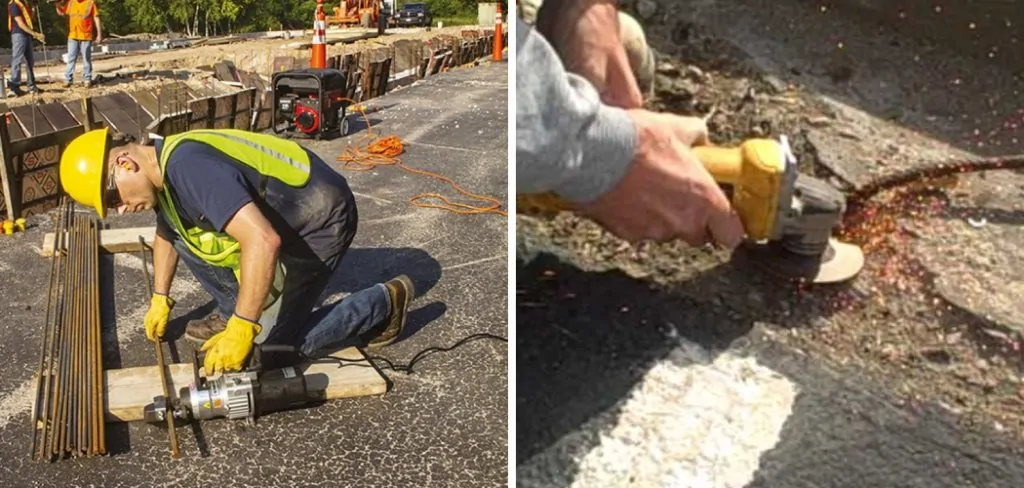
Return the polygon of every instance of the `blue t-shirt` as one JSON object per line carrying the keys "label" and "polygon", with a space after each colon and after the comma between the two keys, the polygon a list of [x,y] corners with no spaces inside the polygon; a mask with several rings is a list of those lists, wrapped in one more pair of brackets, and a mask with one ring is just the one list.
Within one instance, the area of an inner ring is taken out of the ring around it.
{"label": "blue t-shirt", "polygon": [[22,16],[22,9],[13,1],[9,3],[9,14],[11,18],[11,34],[20,33],[26,33],[17,23],[16,18]]}
{"label": "blue t-shirt", "polygon": [[[263,196],[259,196],[262,176],[255,170],[207,144],[195,141],[186,141],[177,145],[167,163],[164,184],[170,185],[178,214],[186,228],[197,226],[207,231],[223,232],[228,222],[246,204],[254,202],[273,226],[282,241],[281,253],[310,258],[309,250],[324,262],[335,257],[351,242],[356,230],[357,214],[354,198],[345,178],[310,151],[311,175],[309,182],[302,188],[294,188],[273,178],[267,178]],[[172,228],[158,207],[158,230],[165,239],[174,234]],[[163,140],[155,140],[155,146],[159,158]]]}

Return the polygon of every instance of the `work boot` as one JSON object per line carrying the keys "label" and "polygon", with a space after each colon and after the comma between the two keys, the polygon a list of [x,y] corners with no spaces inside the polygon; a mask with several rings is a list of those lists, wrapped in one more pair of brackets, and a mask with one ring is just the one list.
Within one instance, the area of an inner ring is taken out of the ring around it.
{"label": "work boot", "polygon": [[[388,346],[400,336],[404,329],[408,312],[409,306],[415,297],[415,287],[411,280],[405,275],[401,275],[385,283],[391,302],[391,310],[386,320],[382,326],[384,330],[369,341],[368,348],[378,348]],[[376,329],[370,333],[376,333]]]}
{"label": "work boot", "polygon": [[227,320],[221,317],[217,312],[205,318],[191,321],[186,325],[184,336],[187,340],[198,343],[204,343],[210,338],[226,329]]}

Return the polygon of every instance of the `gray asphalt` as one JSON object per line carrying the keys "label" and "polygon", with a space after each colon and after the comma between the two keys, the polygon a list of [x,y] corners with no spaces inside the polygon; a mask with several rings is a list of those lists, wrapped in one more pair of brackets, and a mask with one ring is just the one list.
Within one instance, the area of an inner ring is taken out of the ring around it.
{"label": "gray asphalt", "polygon": [[[29,459],[29,381],[35,373],[44,321],[49,262],[35,253],[52,221],[46,216],[32,219],[30,232],[0,240],[0,270],[9,276],[0,283],[0,328],[4,334],[0,354],[6,359],[0,387],[0,486],[251,486],[272,487],[343,486],[505,486],[507,482],[507,343],[487,339],[468,342],[452,351],[429,354],[416,363],[413,375],[383,370],[392,386],[384,396],[347,399],[312,408],[272,414],[253,427],[221,420],[204,423],[200,442],[187,427],[178,429],[183,458],[172,461],[165,429],[141,423],[108,425],[108,457],[40,464]],[[407,337],[378,354],[402,365],[429,346],[447,347],[477,332],[507,337],[507,219],[496,214],[463,215],[411,206],[406,200],[417,193],[435,191],[457,198],[455,192],[423,176],[408,174],[393,166],[362,173],[343,171],[357,195],[361,220],[357,238],[324,296],[354,291],[404,272],[410,275],[423,295],[414,302]],[[373,101],[386,109],[370,116],[376,132],[400,135],[406,143],[405,164],[451,176],[468,191],[507,201],[507,64],[501,63],[450,71]],[[142,318],[148,303],[137,256],[104,257],[106,368],[155,365],[153,349],[143,336]],[[178,300],[168,334],[179,334],[186,319],[203,316],[213,306],[182,265],[173,292]],[[344,139],[307,144],[331,163],[346,144],[366,143],[359,131]],[[107,218],[113,228],[152,225],[151,215]],[[186,341],[178,340],[178,361],[192,360]]]}

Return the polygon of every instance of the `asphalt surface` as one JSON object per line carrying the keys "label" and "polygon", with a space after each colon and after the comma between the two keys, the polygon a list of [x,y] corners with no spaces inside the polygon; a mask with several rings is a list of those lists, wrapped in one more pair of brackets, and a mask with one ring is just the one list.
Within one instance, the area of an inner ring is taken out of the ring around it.
{"label": "asphalt surface", "polygon": [[[700,302],[659,290],[617,271],[589,273],[542,250],[533,260],[517,265],[517,300],[516,455],[518,487],[611,486],[804,487],[1015,487],[1024,485],[1023,445],[989,426],[962,427],[938,404],[902,402],[886,393],[892,385],[857,370],[828,366],[779,344],[765,328],[750,320],[756,310],[739,317],[710,302]],[[666,368],[671,374],[654,382],[650,379]]]}
{"label": "asphalt surface", "polygon": [[[428,354],[415,364],[413,375],[383,370],[391,385],[384,396],[345,399],[312,408],[279,413],[262,418],[254,427],[221,420],[204,423],[200,440],[186,427],[178,430],[182,459],[172,461],[165,428],[140,423],[107,425],[109,457],[45,463],[29,460],[29,414],[45,312],[49,261],[35,254],[53,220],[47,216],[32,218],[30,232],[0,240],[0,268],[9,278],[0,282],[4,368],[0,386],[0,485],[7,487],[52,486],[302,486],[505,486],[507,482],[507,342],[484,339],[467,342],[452,351]],[[507,338],[507,219],[496,214],[460,215],[437,209],[413,207],[407,200],[416,193],[436,191],[457,199],[458,194],[438,182],[391,166],[361,173],[343,171],[357,195],[360,217],[358,236],[323,298],[331,300],[402,273],[412,276],[421,295],[413,304],[407,337],[378,354],[402,365],[430,346],[448,347],[473,334],[488,333]],[[370,116],[376,132],[399,135],[405,143],[405,164],[448,175],[469,191],[507,201],[507,64],[488,64],[442,74],[373,101],[387,108]],[[153,347],[144,337],[142,319],[148,306],[139,256],[120,254],[103,257],[105,368],[155,365]],[[198,318],[212,310],[212,302],[181,264],[172,293],[178,301],[167,334],[179,335],[187,319]],[[311,142],[307,145],[331,163],[347,144],[366,144],[360,131],[342,140]],[[150,215],[107,218],[112,227],[146,226],[154,223]],[[191,361],[189,345],[181,338],[176,360]]]}

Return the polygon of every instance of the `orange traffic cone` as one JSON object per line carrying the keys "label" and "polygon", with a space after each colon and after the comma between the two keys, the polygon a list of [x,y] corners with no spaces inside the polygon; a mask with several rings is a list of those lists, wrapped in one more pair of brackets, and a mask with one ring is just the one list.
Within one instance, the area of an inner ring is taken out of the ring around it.
{"label": "orange traffic cone", "polygon": [[501,61],[502,59],[503,44],[502,21],[502,15],[501,4],[500,1],[497,5],[496,19],[495,24],[494,38],[492,58],[493,61]]}
{"label": "orange traffic cone", "polygon": [[326,69],[326,17],[323,10],[323,0],[318,0],[314,19],[313,38],[311,51],[310,68]]}

